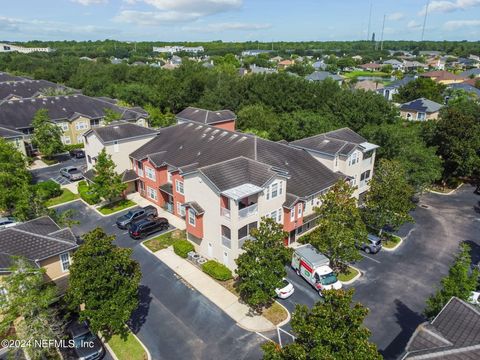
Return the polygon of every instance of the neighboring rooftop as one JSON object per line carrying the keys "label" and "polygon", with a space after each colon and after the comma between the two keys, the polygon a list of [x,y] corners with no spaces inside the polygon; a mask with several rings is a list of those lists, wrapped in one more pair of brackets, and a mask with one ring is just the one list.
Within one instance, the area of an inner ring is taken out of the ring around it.
{"label": "neighboring rooftop", "polygon": [[400,110],[409,111],[415,111],[420,112],[431,113],[438,112],[443,106],[443,105],[435,102],[428,99],[423,98],[419,98],[406,103],[400,105]]}
{"label": "neighboring rooftop", "polygon": [[177,114],[176,118],[181,120],[190,121],[203,124],[214,124],[223,122],[227,121],[236,120],[236,114],[229,110],[223,110],[213,111],[192,107],[188,107]]}
{"label": "neighboring rooftop", "polygon": [[11,75],[7,73],[3,72],[0,72],[0,82],[13,81],[20,81],[25,80],[27,79],[17,76]]}
{"label": "neighboring rooftop", "polygon": [[415,80],[415,77],[410,75],[406,75],[405,77],[399,80],[397,80],[385,86],[385,88],[389,89],[393,89],[401,87],[405,85],[414,80]]}
{"label": "neighboring rooftop", "polygon": [[461,73],[460,72],[460,76],[467,78],[471,77],[469,76],[480,77],[480,68],[473,68],[468,70],[467,70]]}
{"label": "neighboring rooftop", "polygon": [[464,82],[465,83],[457,83],[451,84],[447,87],[454,89],[463,90],[469,93],[475,94],[476,96],[480,98],[480,89],[477,88],[468,83]]}
{"label": "neighboring rooftop", "polygon": [[310,81],[323,81],[328,78],[329,78],[336,81],[341,81],[344,79],[341,75],[332,74],[326,71],[316,71],[311,74],[306,76],[305,78]]}
{"label": "neighboring rooftop", "polygon": [[68,90],[72,92],[79,93],[79,92],[51,82],[44,80],[23,80],[21,81],[12,81],[0,82],[0,100],[4,99],[7,100],[12,97],[23,98],[28,98],[40,96],[42,95],[42,90],[51,89]]}
{"label": "neighboring rooftop", "polygon": [[480,359],[480,310],[477,308],[453,296],[431,323],[425,323],[419,326],[410,339],[406,347],[406,353],[402,359],[408,360],[433,359],[445,360],[470,359]]}
{"label": "neighboring rooftop", "polygon": [[93,133],[99,138],[102,143],[106,143],[133,138],[153,136],[159,132],[153,129],[141,126],[133,123],[123,122],[116,122],[106,126],[93,128],[83,135],[86,136]]}
{"label": "neighboring rooftop", "polygon": [[418,76],[431,78],[436,81],[440,81],[459,80],[463,80],[467,79],[463,76],[456,75],[450,72],[443,70],[441,70],[437,71],[432,71],[421,74]]}
{"label": "neighboring rooftop", "polygon": [[2,137],[6,139],[13,138],[23,137],[24,135],[24,134],[15,130],[9,129],[8,128],[0,127],[0,137]]}

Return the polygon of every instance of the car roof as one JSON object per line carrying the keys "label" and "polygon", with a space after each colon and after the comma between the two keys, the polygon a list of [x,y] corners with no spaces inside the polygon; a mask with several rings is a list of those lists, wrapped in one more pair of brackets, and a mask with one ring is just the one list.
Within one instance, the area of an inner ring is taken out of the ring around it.
{"label": "car roof", "polygon": [[368,234],[367,239],[368,237],[368,240],[375,242],[379,241],[380,239],[379,237],[373,234]]}
{"label": "car roof", "polygon": [[89,332],[90,332],[90,330],[87,325],[83,322],[79,322],[75,321],[69,325],[68,329],[73,338],[74,337],[75,337],[83,335]]}

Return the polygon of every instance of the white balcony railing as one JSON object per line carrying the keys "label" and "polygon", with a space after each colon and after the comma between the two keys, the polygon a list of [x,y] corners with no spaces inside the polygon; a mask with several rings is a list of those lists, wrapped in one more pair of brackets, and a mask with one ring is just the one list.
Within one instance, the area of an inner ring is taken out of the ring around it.
{"label": "white balcony railing", "polygon": [[258,213],[258,204],[253,204],[249,206],[240,210],[239,209],[238,216],[239,214],[239,219],[241,219],[254,215]]}
{"label": "white balcony railing", "polygon": [[248,235],[238,240],[238,246],[240,250],[243,246],[245,242],[245,241],[249,240],[253,240],[254,238],[252,236]]}
{"label": "white balcony railing", "polygon": [[221,216],[222,216],[228,219],[231,219],[231,214],[230,210],[225,208],[221,208]]}
{"label": "white balcony railing", "polygon": [[231,249],[231,239],[228,238],[223,235],[222,236],[222,245],[230,249]]}

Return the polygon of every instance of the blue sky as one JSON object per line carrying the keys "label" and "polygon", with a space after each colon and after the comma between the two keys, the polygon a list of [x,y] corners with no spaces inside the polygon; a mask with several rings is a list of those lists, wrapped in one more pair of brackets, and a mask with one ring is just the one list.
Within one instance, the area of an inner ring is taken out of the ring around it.
{"label": "blue sky", "polygon": [[[258,40],[262,41],[353,40],[366,39],[370,2],[373,3],[371,30],[380,38],[383,18],[386,14],[385,39],[400,40],[420,40],[426,0],[251,0],[24,0],[8,1],[2,0],[0,15],[0,39],[15,41],[34,40],[92,40],[103,39],[163,41],[206,41],[210,40],[239,41]],[[480,0],[430,0],[425,37],[429,40],[480,40]]]}

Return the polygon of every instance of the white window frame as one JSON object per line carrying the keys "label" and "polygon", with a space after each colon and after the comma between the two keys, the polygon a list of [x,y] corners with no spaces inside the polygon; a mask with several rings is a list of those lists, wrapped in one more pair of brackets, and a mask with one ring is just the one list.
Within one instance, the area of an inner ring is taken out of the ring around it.
{"label": "white window frame", "polygon": [[177,192],[180,194],[184,195],[184,183],[181,181],[177,179],[175,182],[176,189],[176,193]]}
{"label": "white window frame", "polygon": [[189,208],[188,211],[188,218],[189,224],[195,227],[196,225],[196,218],[195,211],[193,209]]}
{"label": "white window frame", "polygon": [[83,135],[78,135],[77,138],[77,143],[84,143],[83,138],[84,138]]}
{"label": "white window frame", "polygon": [[295,220],[296,210],[296,206],[293,206],[290,212],[290,220],[293,221]]}
{"label": "white window frame", "polygon": [[70,136],[63,136],[63,140],[64,144],[68,145],[71,144],[71,140]]}
{"label": "white window frame", "polygon": [[77,130],[83,130],[87,129],[87,126],[85,122],[84,121],[80,121],[75,124],[76,131]]}
{"label": "white window frame", "polygon": [[156,181],[156,177],[155,170],[153,168],[149,167],[145,167],[145,176],[149,179],[155,181]]}
{"label": "white window frame", "polygon": [[[156,200],[158,199],[157,192],[155,189],[148,186],[147,187],[147,194],[150,199]],[[152,195],[153,193],[153,197]]]}
{"label": "white window frame", "polygon": [[275,182],[270,185],[270,198],[273,199],[279,196],[280,192],[280,187],[278,183],[279,182]]}
{"label": "white window frame", "polygon": [[60,128],[64,131],[68,131],[69,129],[68,123],[64,122],[63,122],[59,124]]}
{"label": "white window frame", "polygon": [[186,214],[185,208],[186,207],[182,206],[181,202],[177,202],[177,213],[181,215],[181,216],[185,216]]}
{"label": "white window frame", "polygon": [[303,203],[299,203],[298,206],[298,216],[301,217],[303,212]]}
{"label": "white window frame", "polygon": [[[426,120],[427,115],[426,112],[417,112],[417,116],[416,119],[421,121]],[[420,116],[422,113],[422,117]]]}
{"label": "white window frame", "polygon": [[168,183],[172,183],[172,175],[170,171],[167,171],[167,181]]}
{"label": "white window frame", "polygon": [[281,208],[277,210],[277,219],[276,219],[279,224],[282,224],[282,208]]}
{"label": "white window frame", "polygon": [[359,160],[358,161],[358,157],[357,152],[355,152],[350,155],[349,164],[349,166],[355,165]]}
{"label": "white window frame", "polygon": [[[62,272],[66,272],[69,271],[69,268],[71,264],[70,254],[67,252],[59,255],[60,262],[61,266]],[[66,259],[64,259],[64,256],[66,256]]]}

